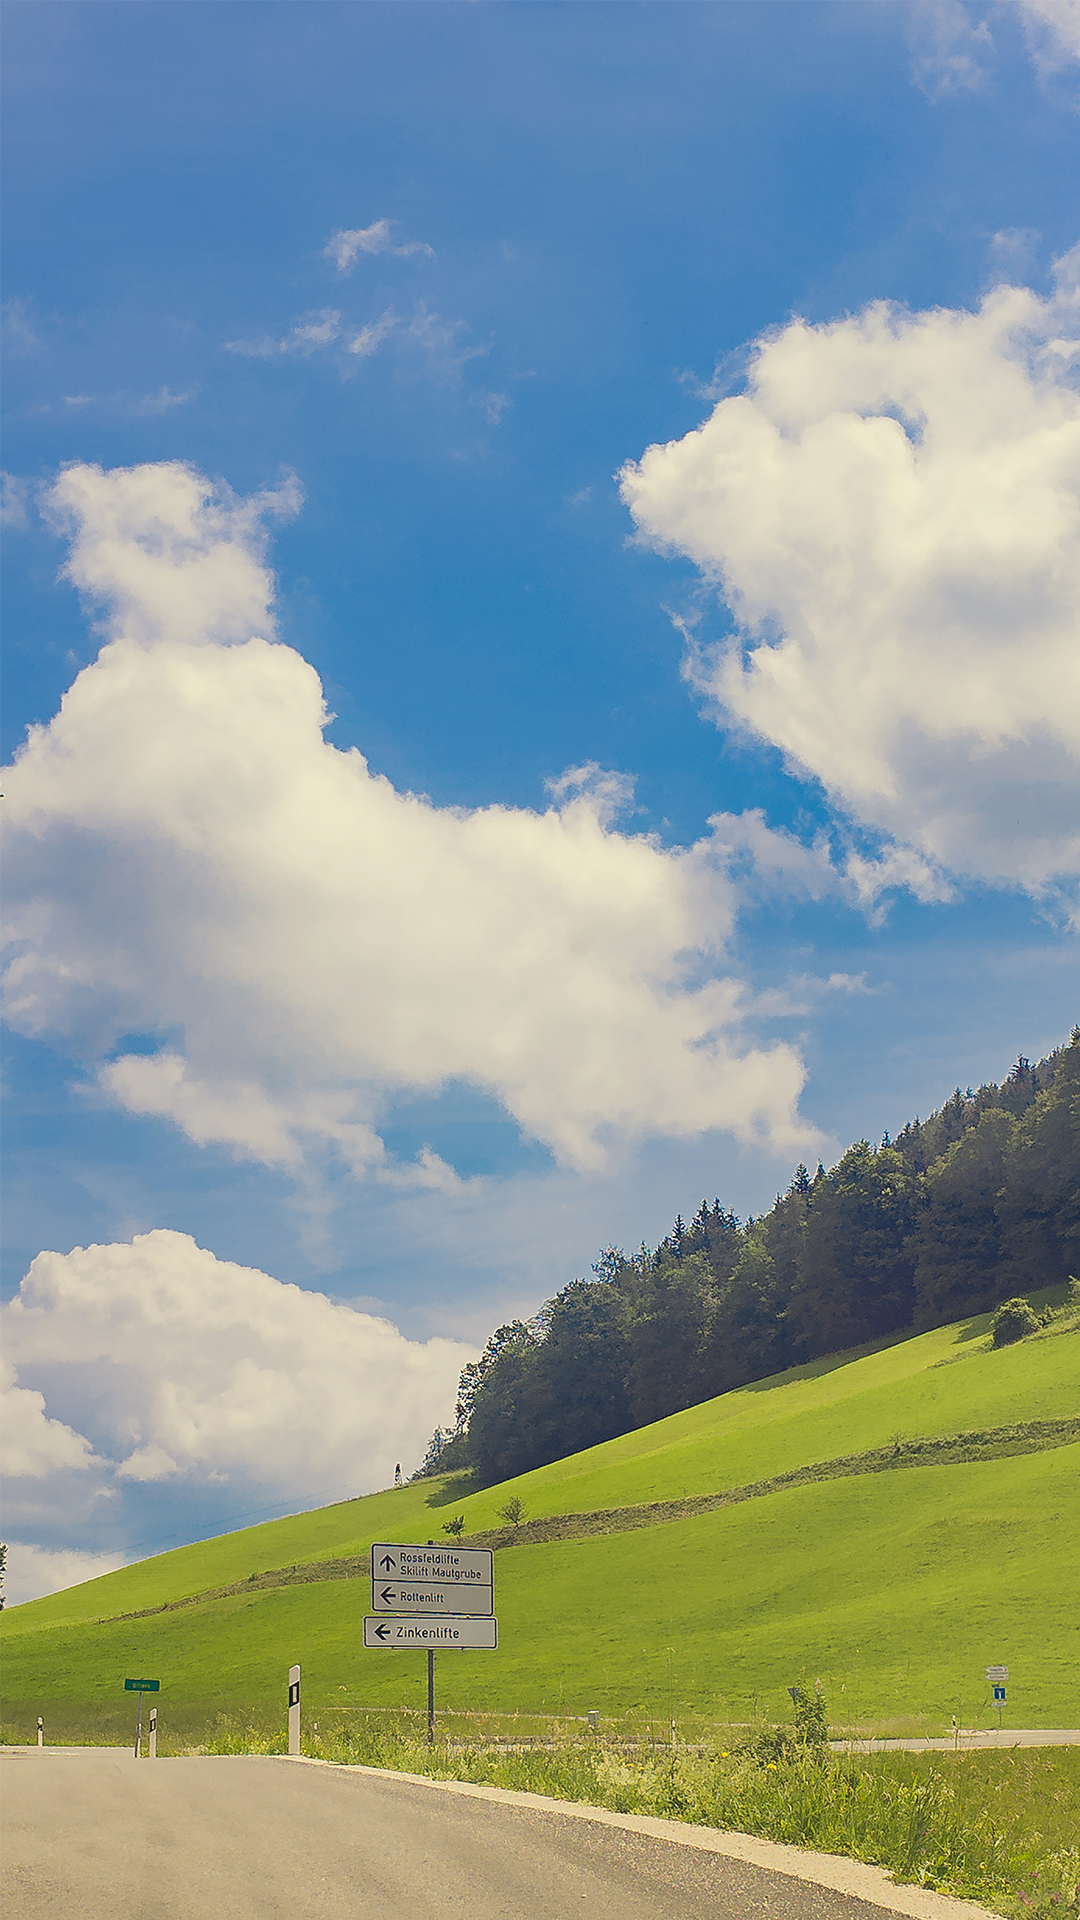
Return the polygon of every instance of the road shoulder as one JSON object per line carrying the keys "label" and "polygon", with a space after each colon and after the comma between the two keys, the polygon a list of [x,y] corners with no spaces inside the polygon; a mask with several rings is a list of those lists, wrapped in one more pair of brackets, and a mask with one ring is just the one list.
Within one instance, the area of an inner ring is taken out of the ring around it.
{"label": "road shoulder", "polygon": [[622,1814],[601,1808],[527,1792],[358,1765],[342,1765],[308,1757],[268,1756],[274,1764],[318,1766],[340,1775],[367,1776],[415,1784],[436,1790],[602,1824],[706,1851],[851,1896],[908,1920],[1001,1920],[985,1907],[928,1889],[894,1882],[884,1869],[837,1855],[819,1853],[766,1839],[644,1815]]}

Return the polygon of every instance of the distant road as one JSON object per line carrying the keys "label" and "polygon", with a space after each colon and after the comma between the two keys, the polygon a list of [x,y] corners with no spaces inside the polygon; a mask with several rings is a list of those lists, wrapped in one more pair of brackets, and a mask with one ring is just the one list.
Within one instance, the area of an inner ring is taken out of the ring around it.
{"label": "distant road", "polygon": [[829,1743],[834,1751],[865,1754],[887,1751],[951,1751],[958,1747],[962,1751],[1020,1747],[1080,1746],[1080,1729],[1004,1729],[959,1729],[958,1734],[941,1737],[869,1740],[835,1741]]}
{"label": "distant road", "polygon": [[0,1750],[4,1841],[1,1883],[6,1920],[344,1920],[648,1920],[882,1920],[888,1913],[925,1914],[932,1920],[975,1915],[977,1908],[907,1888],[898,1907],[801,1881],[785,1873],[625,1827],[548,1809],[371,1773],[255,1757],[207,1757],[136,1762],[125,1749]]}

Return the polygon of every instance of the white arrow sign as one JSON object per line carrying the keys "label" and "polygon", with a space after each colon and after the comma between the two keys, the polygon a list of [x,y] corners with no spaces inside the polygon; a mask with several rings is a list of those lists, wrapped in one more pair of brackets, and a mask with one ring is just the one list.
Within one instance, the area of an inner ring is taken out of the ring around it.
{"label": "white arrow sign", "polygon": [[493,1551],[411,1544],[373,1543],[371,1550],[371,1582],[404,1581],[470,1586],[493,1586]]}
{"label": "white arrow sign", "polygon": [[439,1649],[496,1650],[498,1643],[498,1624],[495,1618],[473,1619],[444,1615],[417,1619],[365,1616],[363,1624],[363,1646],[368,1649]]}
{"label": "white arrow sign", "polygon": [[987,1667],[985,1671],[987,1681],[993,1684],[1002,1685],[1008,1683],[1009,1669],[1004,1665],[993,1665]]}
{"label": "white arrow sign", "polygon": [[381,1578],[373,1580],[371,1605],[374,1612],[417,1614],[428,1613],[453,1613],[469,1615],[489,1615],[493,1613],[493,1586],[435,1582],[400,1582]]}

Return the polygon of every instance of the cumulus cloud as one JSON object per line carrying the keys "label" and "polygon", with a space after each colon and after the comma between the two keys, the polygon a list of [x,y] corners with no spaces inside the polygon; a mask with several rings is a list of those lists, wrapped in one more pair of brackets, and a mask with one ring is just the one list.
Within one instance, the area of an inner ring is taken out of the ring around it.
{"label": "cumulus cloud", "polygon": [[36,1390],[20,1387],[10,1362],[5,1362],[0,1378],[0,1459],[5,1478],[40,1479],[60,1471],[86,1469],[94,1458],[91,1443],[62,1422],[46,1414],[44,1397]]}
{"label": "cumulus cloud", "polygon": [[433,249],[427,243],[418,241],[395,243],[392,233],[393,222],[383,217],[364,229],[340,229],[333,234],[323,250],[325,257],[331,258],[341,273],[349,272],[362,254],[368,255],[389,254],[398,257],[421,255],[433,258]]}
{"label": "cumulus cloud", "polygon": [[[93,1433],[99,1457],[109,1456],[121,1481],[232,1481],[273,1490],[279,1498],[315,1498],[343,1487],[359,1492],[392,1482],[397,1461],[418,1463],[433,1426],[452,1413],[460,1370],[475,1350],[452,1339],[408,1340],[388,1321],[214,1256],[185,1234],[158,1229],[122,1243],[38,1254],[5,1314],[5,1350],[18,1373],[43,1389],[22,1396],[63,1413]],[[46,1424],[69,1438],[55,1444],[56,1468],[73,1464],[60,1447],[91,1446],[54,1418]]]}
{"label": "cumulus cloud", "polygon": [[[782,1147],[806,1140],[794,1111],[804,1072],[791,1048],[746,1046],[741,1033],[742,984],[715,971],[737,902],[718,843],[669,851],[614,824],[626,781],[587,767],[565,777],[544,812],[490,805],[469,813],[402,792],[323,738],[327,717],[317,674],[293,649],[274,642],[261,516],[295,504],[294,490],[241,503],[179,464],[112,471],[74,466],[56,483],[51,508],[72,535],[68,577],[102,609],[108,644],[74,682],[50,726],[35,728],[6,780],[10,1019],[97,1063],[101,1088],[130,1111],[169,1118],[192,1138],[295,1169],[309,1144],[332,1145],[359,1172],[391,1173],[378,1132],[380,1102],[461,1078],[498,1098],[520,1126],[571,1167],[598,1167],[613,1140],[691,1136],[717,1128]],[[448,1170],[428,1153],[409,1175],[424,1185],[445,1183]],[[150,1049],[117,1046],[126,1034],[148,1035]]]}
{"label": "cumulus cloud", "polygon": [[973,311],[941,309],[913,313],[882,302],[832,324],[813,326],[797,319],[755,343],[745,392],[722,399],[702,427],[625,467],[621,489],[644,540],[691,558],[728,603],[738,631],[696,667],[697,676],[730,720],[781,748],[793,768],[817,777],[848,818],[895,843],[878,861],[848,862],[848,878],[869,894],[901,879],[928,898],[947,895],[949,874],[1040,890],[1080,871],[1080,398],[1077,391],[1080,304],[1076,251],[1059,263],[1057,290],[1045,298],[1023,287],[999,286]]}
{"label": "cumulus cloud", "polygon": [[127,1556],[117,1553],[48,1549],[18,1540],[9,1540],[5,1592],[8,1606],[15,1606],[107,1574],[127,1564]]}

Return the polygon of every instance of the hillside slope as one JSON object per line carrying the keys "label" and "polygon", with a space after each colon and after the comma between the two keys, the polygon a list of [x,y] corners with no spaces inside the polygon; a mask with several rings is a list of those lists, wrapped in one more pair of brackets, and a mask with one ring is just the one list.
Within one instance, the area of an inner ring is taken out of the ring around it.
{"label": "hillside slope", "polygon": [[[440,1661],[440,1697],[448,1704],[543,1710],[697,1708],[739,1715],[758,1703],[780,1707],[786,1685],[821,1676],[836,1702],[865,1720],[974,1711],[987,1662],[1006,1659],[1015,1670],[1009,1710],[1026,1724],[1080,1723],[1080,1443],[1034,1453],[870,1473],[772,1492],[741,1505],[596,1537],[514,1545],[496,1557],[500,1652]],[[274,1703],[288,1662],[303,1659],[308,1701],[399,1704],[420,1699],[422,1659],[364,1653],[358,1645],[367,1584],[323,1563],[362,1555],[372,1538],[439,1539],[446,1510],[464,1513],[470,1534],[499,1524],[498,1510],[515,1491],[530,1515],[563,1514],[706,1494],[904,1439],[1073,1418],[1080,1410],[1080,1331],[1055,1333],[994,1353],[980,1319],[761,1382],[498,1488],[461,1497],[453,1483],[423,1482],[181,1549],[3,1615],[7,1701],[110,1701],[125,1670],[159,1671],[172,1699],[231,1706]],[[136,1619],[120,1617],[307,1562],[303,1584],[259,1587]]]}

